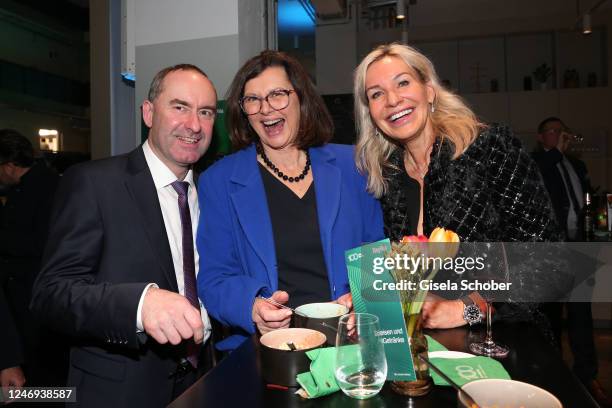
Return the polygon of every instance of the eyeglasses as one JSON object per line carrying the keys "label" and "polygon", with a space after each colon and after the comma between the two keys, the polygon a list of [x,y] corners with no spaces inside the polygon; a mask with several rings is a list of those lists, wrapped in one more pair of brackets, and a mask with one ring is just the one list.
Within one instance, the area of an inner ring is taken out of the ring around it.
{"label": "eyeglasses", "polygon": [[244,113],[250,116],[259,113],[262,107],[262,102],[265,100],[274,111],[282,110],[288,106],[290,99],[289,95],[296,91],[292,90],[282,89],[272,90],[265,98],[250,95],[242,97],[240,101],[240,105]]}
{"label": "eyeglasses", "polygon": [[562,133],[566,133],[569,137],[572,142],[576,143],[582,143],[584,139],[584,137],[580,134],[573,133],[571,129],[567,128],[557,129],[559,128],[549,128],[551,129],[547,129],[542,132],[544,134],[550,134],[561,135]]}

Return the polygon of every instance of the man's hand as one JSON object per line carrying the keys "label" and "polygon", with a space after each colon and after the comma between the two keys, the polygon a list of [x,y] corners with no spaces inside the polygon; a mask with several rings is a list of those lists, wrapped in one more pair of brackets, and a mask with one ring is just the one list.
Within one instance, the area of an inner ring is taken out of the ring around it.
{"label": "man's hand", "polygon": [[345,306],[346,308],[347,306],[348,311],[351,312],[353,308],[352,296],[351,292],[349,292],[345,294],[336,299],[334,302]]}
{"label": "man's hand", "polygon": [[[256,298],[253,304],[252,315],[253,322],[255,323],[260,333],[263,334],[276,329],[288,327],[292,313],[290,310],[276,307],[262,299]],[[279,303],[285,304],[289,298],[288,292],[280,291],[273,292],[271,299]]]}
{"label": "man's hand", "polygon": [[0,387],[21,387],[25,384],[26,380],[22,369],[18,366],[0,370]]}
{"label": "man's hand", "polygon": [[432,301],[426,300],[423,304],[422,314],[424,327],[429,328],[447,329],[462,326],[466,324],[466,322],[463,317],[463,313],[464,303],[460,300],[436,300]]}
{"label": "man's hand", "polygon": [[192,306],[188,300],[183,296],[177,293],[153,287],[147,290],[143,303],[142,312],[142,320],[144,331],[155,339],[158,343],[163,344],[170,343],[174,345],[178,344],[183,340],[193,338],[196,344],[201,343],[204,335],[203,330],[203,325],[199,310]]}
{"label": "man's hand", "polygon": [[557,148],[560,152],[564,154],[567,149],[572,138],[571,134],[564,130],[560,132],[559,138],[557,144]]}

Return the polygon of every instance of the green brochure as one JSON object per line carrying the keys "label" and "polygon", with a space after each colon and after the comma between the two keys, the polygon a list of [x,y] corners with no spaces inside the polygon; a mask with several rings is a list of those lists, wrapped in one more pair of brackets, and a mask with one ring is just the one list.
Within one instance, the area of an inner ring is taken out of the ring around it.
{"label": "green brochure", "polygon": [[[388,368],[387,380],[396,381],[410,381],[416,379],[407,333],[398,292],[394,290],[382,290],[385,283],[391,283],[395,282],[389,270],[382,265],[379,258],[383,258],[391,251],[390,239],[386,239],[345,251],[345,256],[355,312],[366,312],[378,316],[380,320],[380,334],[383,339]],[[377,258],[379,262],[374,263]]]}

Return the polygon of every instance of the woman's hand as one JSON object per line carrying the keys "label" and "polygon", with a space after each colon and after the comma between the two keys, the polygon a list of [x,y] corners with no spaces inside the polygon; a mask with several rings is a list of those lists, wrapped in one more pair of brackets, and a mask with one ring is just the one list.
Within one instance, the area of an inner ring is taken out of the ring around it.
{"label": "woman's hand", "polygon": [[[289,327],[290,319],[292,314],[291,310],[276,307],[262,299],[256,298],[253,304],[252,315],[253,322],[255,323],[260,333],[263,334],[276,329]],[[283,291],[275,291],[272,296],[271,299],[279,303],[284,304],[288,301],[289,297],[288,293]]]}
{"label": "woman's hand", "polygon": [[336,299],[334,302],[345,306],[348,310],[350,313],[353,309],[352,295],[351,292],[349,292],[345,294]]}
{"label": "woman's hand", "polygon": [[429,297],[423,304],[422,314],[423,318],[423,326],[426,328],[431,328],[442,329],[453,328],[465,325],[466,323],[463,316],[464,303],[460,300],[447,300],[441,299],[429,300]]}

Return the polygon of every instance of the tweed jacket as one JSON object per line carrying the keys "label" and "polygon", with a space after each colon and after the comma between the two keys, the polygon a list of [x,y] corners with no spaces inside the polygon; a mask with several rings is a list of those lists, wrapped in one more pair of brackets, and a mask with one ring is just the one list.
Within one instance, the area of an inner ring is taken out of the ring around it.
{"label": "tweed jacket", "polygon": [[[463,154],[453,160],[453,146],[445,140],[437,139],[431,153],[429,170],[424,179],[424,233],[428,235],[438,226],[453,230],[458,234],[462,242],[519,242],[560,241],[561,237],[549,197],[535,163],[506,126],[492,125],[481,132]],[[391,155],[390,165],[383,172],[389,182],[387,192],[381,199],[386,235],[392,240],[398,240],[405,235],[416,234],[419,215],[419,183],[408,176],[403,166],[403,150],[399,149]],[[514,259],[510,261],[514,266],[510,272],[512,282],[525,290],[519,297],[539,302],[542,294],[552,297],[563,294],[567,290],[568,278],[555,253],[543,254],[539,246],[526,244],[514,249]],[[506,321],[529,321],[539,327],[545,336],[552,340],[549,322],[534,303],[509,301],[503,303],[496,303],[496,313],[494,318]]]}
{"label": "tweed jacket", "polygon": [[[424,232],[427,236],[437,225],[455,231],[463,242],[555,241],[559,239],[559,232],[548,194],[542,182],[537,166],[507,126],[491,125],[480,134],[461,156],[452,161],[453,147],[447,140],[437,139],[431,153],[429,170],[424,179]],[[403,149],[397,149],[390,158],[390,166],[386,167],[383,173],[388,181],[388,189],[381,199],[386,235],[393,240],[398,240],[403,236],[417,233],[418,209],[414,204],[419,202],[419,184],[409,177],[403,167]]]}

